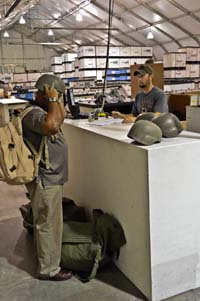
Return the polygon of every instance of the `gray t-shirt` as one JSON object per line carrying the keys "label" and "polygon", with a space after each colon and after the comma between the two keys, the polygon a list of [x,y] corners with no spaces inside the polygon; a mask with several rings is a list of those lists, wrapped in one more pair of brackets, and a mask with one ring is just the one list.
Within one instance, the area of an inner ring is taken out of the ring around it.
{"label": "gray t-shirt", "polygon": [[[56,185],[63,185],[67,181],[68,177],[68,164],[67,166],[68,160],[67,161],[68,154],[67,145],[64,139],[63,135],[60,130],[55,136],[49,136],[47,144],[49,157],[50,169],[46,169],[45,159],[44,152],[41,160],[39,166],[39,173],[37,181],[42,181],[43,186]],[[36,106],[23,118],[22,124],[23,128],[23,134],[26,139],[31,142],[31,143],[35,148],[38,151],[42,137],[42,127],[46,113],[47,112]]]}
{"label": "gray t-shirt", "polygon": [[164,112],[168,112],[168,104],[167,95],[164,93],[165,92],[157,87],[153,87],[151,91],[145,94],[144,92],[139,92],[136,96],[135,101],[132,108],[132,113],[135,117],[136,116],[141,113],[146,112],[159,112],[163,113]]}

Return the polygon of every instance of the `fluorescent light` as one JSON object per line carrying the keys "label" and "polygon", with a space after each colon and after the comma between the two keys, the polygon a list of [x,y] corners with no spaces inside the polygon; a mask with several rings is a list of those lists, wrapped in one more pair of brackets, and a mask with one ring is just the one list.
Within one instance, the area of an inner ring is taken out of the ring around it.
{"label": "fluorescent light", "polygon": [[147,35],[147,39],[154,39],[154,35],[153,35],[152,31],[149,31]]}
{"label": "fluorescent light", "polygon": [[21,16],[19,20],[19,24],[25,24],[26,22],[23,16]]}
{"label": "fluorescent light", "polygon": [[48,31],[48,36],[53,36],[54,34],[52,30],[50,28]]}
{"label": "fluorescent light", "polygon": [[45,45],[56,45],[54,46],[58,45],[57,46],[61,45],[65,45],[65,44],[57,42],[41,42],[36,44]]}
{"label": "fluorescent light", "polygon": [[9,38],[9,33],[6,31],[5,31],[3,36],[6,38]]}
{"label": "fluorescent light", "polygon": [[79,13],[76,17],[76,21],[81,22],[83,19],[82,15]]}

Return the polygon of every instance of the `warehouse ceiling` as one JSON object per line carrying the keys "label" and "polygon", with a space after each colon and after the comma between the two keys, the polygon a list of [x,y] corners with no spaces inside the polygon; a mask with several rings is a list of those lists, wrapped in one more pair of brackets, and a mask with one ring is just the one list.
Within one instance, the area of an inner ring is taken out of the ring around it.
{"label": "warehouse ceiling", "polygon": [[[33,41],[33,43],[41,43],[49,47],[53,47],[57,52],[76,51],[80,45],[106,45],[107,41],[109,17],[109,0],[21,0],[0,0],[0,29],[2,38],[5,31],[13,30],[22,34],[26,38]],[[112,15],[111,46],[152,46],[154,55],[157,60],[162,59],[163,53],[168,52],[175,51],[180,47],[193,46],[195,47],[200,46],[200,0],[114,0]],[[26,24],[19,24],[19,20],[23,14]],[[154,39],[147,39],[147,34],[151,31],[153,33]],[[53,30],[53,35],[49,36],[49,30]]]}

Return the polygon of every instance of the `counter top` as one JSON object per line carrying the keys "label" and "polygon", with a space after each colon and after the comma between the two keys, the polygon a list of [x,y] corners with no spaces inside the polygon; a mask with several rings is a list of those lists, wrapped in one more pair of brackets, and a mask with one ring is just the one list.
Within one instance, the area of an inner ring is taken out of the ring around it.
{"label": "counter top", "polygon": [[23,100],[15,98],[3,98],[5,99],[0,99],[0,104],[6,105],[19,104],[23,104],[25,103],[26,105],[27,101],[25,100]]}
{"label": "counter top", "polygon": [[[200,143],[200,134],[198,133],[191,132],[187,131],[183,131],[178,137],[172,138],[162,138],[161,142],[148,146],[143,146],[136,143],[131,139],[127,137],[127,134],[133,124],[118,123],[100,126],[98,125],[94,125],[86,120],[87,119],[77,120],[65,119],[64,123],[84,130],[88,131],[116,140],[129,144],[133,143],[133,144],[139,146],[137,147],[143,148],[147,150],[152,150],[162,148],[170,147],[184,144],[199,143]],[[106,120],[106,118],[102,118],[98,120]]]}

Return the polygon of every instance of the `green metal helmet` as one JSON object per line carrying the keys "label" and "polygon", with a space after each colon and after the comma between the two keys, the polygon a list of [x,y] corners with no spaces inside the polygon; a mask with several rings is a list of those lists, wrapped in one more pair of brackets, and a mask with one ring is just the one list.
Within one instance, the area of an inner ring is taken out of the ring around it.
{"label": "green metal helmet", "polygon": [[179,119],[174,114],[170,113],[163,113],[153,119],[152,122],[159,126],[162,132],[162,136],[165,137],[170,138],[175,137],[179,135],[183,129],[182,125]]}
{"label": "green metal helmet", "polygon": [[146,113],[142,113],[137,116],[135,120],[135,122],[139,121],[140,120],[149,120],[150,121],[156,116],[155,113],[151,112],[144,112]]}
{"label": "green metal helmet", "polygon": [[146,120],[140,120],[135,123],[134,123],[127,136],[132,139],[133,139],[143,145],[151,145],[157,142],[160,142],[161,140],[162,134],[161,130],[157,125],[150,121]]}
{"label": "green metal helmet", "polygon": [[44,87],[45,85],[52,86],[53,83],[55,88],[58,92],[63,93],[65,92],[65,85],[62,79],[61,79],[54,75],[50,74],[42,74],[44,75],[40,76],[36,82],[35,86],[38,90],[43,91],[44,91]]}

